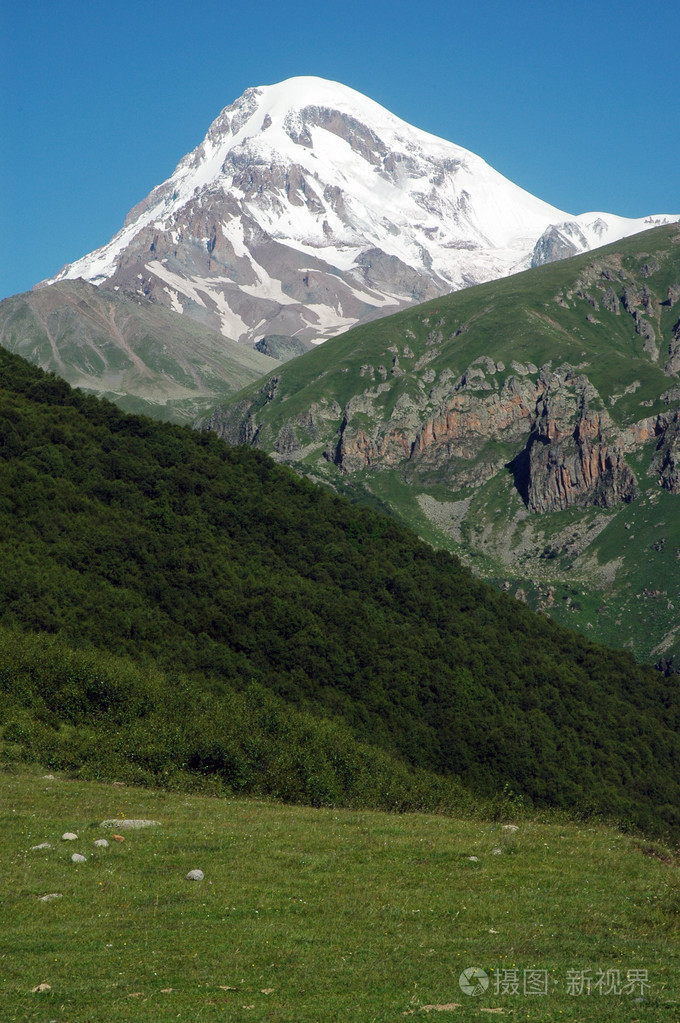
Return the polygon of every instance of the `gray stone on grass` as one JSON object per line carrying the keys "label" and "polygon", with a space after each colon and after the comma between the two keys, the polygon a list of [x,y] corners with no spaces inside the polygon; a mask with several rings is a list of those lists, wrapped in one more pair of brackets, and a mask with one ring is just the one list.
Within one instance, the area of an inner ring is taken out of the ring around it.
{"label": "gray stone on grass", "polygon": [[202,870],[198,869],[190,870],[185,879],[192,881],[202,881],[204,878],[204,874]]}
{"label": "gray stone on grass", "polygon": [[62,840],[67,841],[73,841],[78,839],[78,835],[72,832],[65,832],[62,836]]}
{"label": "gray stone on grass", "polygon": [[86,857],[83,855],[78,853],[74,853],[71,857],[72,862],[77,863],[82,863],[86,862]]}
{"label": "gray stone on grass", "polygon": [[101,822],[100,827],[115,828],[119,830],[130,829],[137,829],[152,826],[160,826],[161,822],[155,820],[139,819],[107,819]]}
{"label": "gray stone on grass", "polygon": [[94,841],[94,846],[100,848],[109,848],[109,842],[105,839],[101,838]]}
{"label": "gray stone on grass", "polygon": [[50,849],[53,848],[49,842],[45,842],[31,847],[31,851],[34,851]]}
{"label": "gray stone on grass", "polygon": [[39,898],[38,900],[46,903],[54,900],[62,898],[62,893],[49,893]]}

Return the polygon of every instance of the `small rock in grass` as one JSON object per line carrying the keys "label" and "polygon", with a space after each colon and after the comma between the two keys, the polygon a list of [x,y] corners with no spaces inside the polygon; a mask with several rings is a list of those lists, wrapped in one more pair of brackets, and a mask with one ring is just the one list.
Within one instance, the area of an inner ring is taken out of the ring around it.
{"label": "small rock in grass", "polygon": [[71,857],[72,862],[77,863],[82,863],[86,862],[86,857],[83,855],[78,853],[74,853]]}
{"label": "small rock in grass", "polygon": [[101,822],[101,827],[107,827],[116,828],[120,830],[129,829],[136,829],[153,826],[160,826],[161,822],[155,820],[141,819],[107,819]]}
{"label": "small rock in grass", "polygon": [[492,855],[501,855],[502,853],[502,849],[498,847],[497,847],[492,850]]}
{"label": "small rock in grass", "polygon": [[519,826],[512,824],[506,824],[502,826],[502,829],[509,832],[515,832],[519,830]]}
{"label": "small rock in grass", "polygon": [[173,988],[169,987],[171,988],[160,989],[160,993],[171,993],[173,992]]}
{"label": "small rock in grass", "polygon": [[195,869],[188,872],[185,879],[192,881],[202,881],[204,878],[204,874],[202,870],[198,869]]}
{"label": "small rock in grass", "polygon": [[94,846],[100,848],[108,848],[110,843],[105,839],[101,838],[94,841]]}
{"label": "small rock in grass", "polygon": [[433,1011],[453,1011],[461,1006],[460,1003],[448,1003],[444,1004],[423,1005],[420,1007],[422,1011],[428,1012]]}
{"label": "small rock in grass", "polygon": [[39,901],[45,902],[49,902],[63,897],[61,893],[49,893],[39,898]]}
{"label": "small rock in grass", "polygon": [[65,832],[62,836],[62,840],[67,841],[73,841],[78,839],[78,835],[72,832]]}
{"label": "small rock in grass", "polygon": [[49,842],[45,842],[31,847],[31,851],[36,851],[40,850],[51,849],[52,847]]}
{"label": "small rock in grass", "polygon": [[468,860],[473,862],[477,862],[479,861],[477,856],[472,855],[468,857]]}
{"label": "small rock in grass", "polygon": [[53,774],[47,774],[43,776],[43,780],[55,780],[55,778]]}
{"label": "small rock in grass", "polygon": [[46,992],[51,990],[51,985],[45,982],[43,982],[32,989],[32,993],[41,993]]}

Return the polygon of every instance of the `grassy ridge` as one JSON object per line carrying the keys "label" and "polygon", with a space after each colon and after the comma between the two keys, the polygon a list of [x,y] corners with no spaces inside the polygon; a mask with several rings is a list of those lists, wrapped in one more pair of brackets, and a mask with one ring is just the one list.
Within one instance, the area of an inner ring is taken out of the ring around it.
{"label": "grassy ridge", "polygon": [[[233,736],[249,735],[248,695],[259,687],[299,712],[340,722],[356,742],[376,746],[414,768],[456,779],[486,798],[506,788],[539,804],[578,808],[676,836],[680,824],[679,732],[680,693],[657,673],[575,636],[477,581],[451,557],[433,550],[395,523],[306,483],[256,450],[230,449],[215,437],[122,414],[112,406],[78,394],[8,353],[0,352],[3,415],[0,424],[0,624],[25,632],[57,634],[65,644],[133,658],[145,672],[152,663],[169,677],[159,690],[136,681],[122,707],[112,690],[93,688],[85,671],[71,689],[58,682],[38,747],[53,725],[84,728],[90,719],[97,723],[89,742],[80,745],[96,770],[99,734],[127,723],[143,749],[156,735],[161,763],[174,742],[173,725],[184,713],[208,744],[192,768],[199,774],[215,771],[232,790],[241,783]],[[21,714],[40,722],[41,706],[30,683]],[[135,704],[137,686],[151,710],[145,719]],[[10,658],[3,685],[11,694],[15,679]],[[11,727],[7,742],[34,743]],[[319,724],[311,745],[321,749],[325,741]],[[335,779],[326,801],[341,800]],[[278,783],[285,792],[287,766]]]}
{"label": "grassy ridge", "polygon": [[[488,1009],[515,1019],[671,1023],[680,1004],[677,870],[662,847],[645,845],[604,827],[545,821],[520,822],[517,832],[481,820],[292,807],[246,800],[224,800],[39,777],[0,775],[0,866],[5,954],[0,960],[0,1016],[4,1023],[40,1023],[55,1018],[77,1023],[105,1018],[112,1023],[182,1020],[296,1023],[391,1023],[398,1019],[486,1019]],[[568,971],[625,977],[631,969],[647,970],[648,987],[617,994],[567,994]],[[122,833],[127,841],[118,844],[98,823],[109,816],[160,820],[161,826]],[[458,981],[463,969],[481,966],[491,979],[488,990],[477,998],[463,994]],[[547,972],[548,994],[532,997],[523,993],[524,969]],[[518,970],[519,994],[496,993],[512,970]],[[183,878],[195,867],[204,870],[204,882],[191,884]],[[111,848],[94,851],[93,839],[106,835]],[[77,867],[69,859],[75,849],[89,858]],[[61,842],[66,829],[79,834],[78,842]],[[46,893],[62,894],[49,904],[38,901]],[[30,847],[47,841],[53,849],[33,852]],[[436,1013],[432,1006],[460,1006]],[[42,982],[51,990],[31,993]]]}
{"label": "grassy ridge", "polygon": [[276,361],[235,342],[189,318],[144,299],[97,287],[83,280],[65,281],[8,298],[0,303],[0,345],[67,379],[72,385],[109,397],[128,412],[141,412],[166,421],[189,422],[201,411],[211,406],[219,395],[238,389],[274,368]]}

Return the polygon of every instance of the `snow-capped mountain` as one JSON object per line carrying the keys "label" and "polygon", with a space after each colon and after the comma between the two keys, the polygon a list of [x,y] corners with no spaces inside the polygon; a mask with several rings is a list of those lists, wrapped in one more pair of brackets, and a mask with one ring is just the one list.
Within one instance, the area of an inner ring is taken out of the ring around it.
{"label": "snow-capped mountain", "polygon": [[318,78],[298,77],[270,86],[250,88],[215,119],[202,143],[180,162],[172,176],[129,213],[122,229],[108,244],[63,269],[52,281],[78,278],[147,297],[221,331],[226,336],[251,344],[266,334],[293,335],[316,343],[360,321],[373,319],[413,303],[600,245],[680,217],[666,214],[632,221],[602,212],[571,217],[514,185],[472,152],[410,126],[373,101],[343,85]]}

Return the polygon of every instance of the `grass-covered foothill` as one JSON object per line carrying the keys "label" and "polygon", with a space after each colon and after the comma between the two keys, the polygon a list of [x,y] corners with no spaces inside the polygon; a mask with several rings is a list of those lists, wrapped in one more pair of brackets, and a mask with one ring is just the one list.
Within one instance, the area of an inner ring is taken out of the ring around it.
{"label": "grass-covered foothill", "polygon": [[0,302],[0,345],[93,394],[105,395],[128,412],[141,412],[160,419],[186,423],[213,405],[218,396],[239,389],[275,367],[274,359],[226,338],[223,334],[176,312],[126,292],[99,287],[83,280],[68,280],[13,296]]}
{"label": "grass-covered foothill", "polygon": [[[680,1013],[679,893],[677,867],[667,849],[598,825],[573,824],[565,820],[515,821],[516,831],[481,818],[457,820],[442,816],[296,807],[254,800],[210,798],[46,777],[43,770],[0,777],[0,903],[3,925],[0,965],[0,1017],[4,1023],[84,1023],[88,1021],[155,1023],[173,1020],[232,1023],[388,1023],[434,1019],[673,1023]],[[478,996],[461,990],[460,975],[472,966],[485,970],[490,985]],[[106,818],[152,819],[160,824],[140,830],[99,827]],[[194,868],[204,871],[201,883],[184,880]],[[86,863],[70,862],[74,851],[86,856]],[[109,848],[95,848],[94,840],[107,837]],[[77,841],[62,841],[64,832],[76,833]]]}
{"label": "grass-covered foothill", "polygon": [[257,451],[229,447],[211,435],[127,415],[0,350],[0,670],[2,754],[101,777],[116,776],[186,786],[212,776],[219,791],[267,793],[320,804],[440,808],[462,798],[460,784],[486,800],[502,790],[542,805],[597,813],[657,834],[678,835],[680,798],[677,685],[627,656],[593,645],[476,580],[449,555],[434,551],[397,523],[311,485]]}

